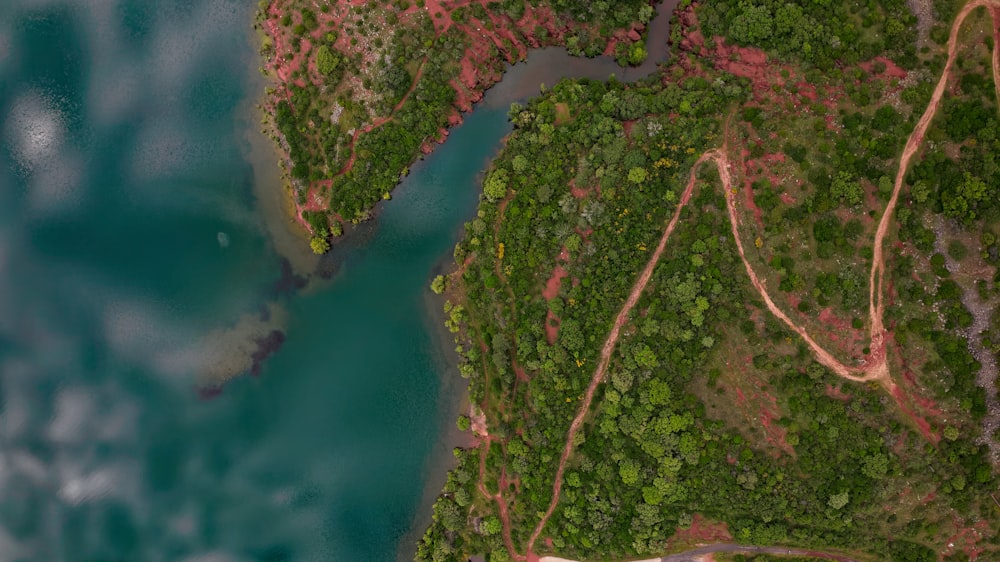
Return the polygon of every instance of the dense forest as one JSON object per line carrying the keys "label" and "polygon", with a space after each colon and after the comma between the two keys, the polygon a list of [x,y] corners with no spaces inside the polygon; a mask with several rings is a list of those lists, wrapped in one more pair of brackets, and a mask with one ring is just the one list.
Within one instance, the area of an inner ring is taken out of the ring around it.
{"label": "dense forest", "polygon": [[[632,559],[680,551],[702,541],[807,547],[862,560],[989,560],[1000,556],[995,471],[995,397],[996,353],[1000,348],[997,204],[998,103],[991,70],[994,24],[984,8],[966,18],[943,99],[908,170],[882,246],[885,255],[887,381],[853,382],[827,369],[801,335],[770,311],[761,290],[820,346],[860,371],[878,359],[868,340],[870,283],[877,226],[891,200],[903,146],[919,124],[946,63],[945,42],[961,3],[937,0],[923,22],[900,0],[876,2],[723,0],[679,7],[673,33],[677,56],[663,71],[637,84],[569,80],[508,113],[515,129],[484,177],[481,205],[455,250],[456,271],[431,285],[442,295],[469,389],[470,410],[457,424],[477,437],[478,447],[455,450],[456,462],[417,553],[417,560],[464,560],[477,553],[492,562],[550,553],[582,560]],[[588,387],[620,312],[677,208],[679,220],[610,353],[610,362],[590,401]],[[736,183],[726,192],[719,169],[701,157],[713,150],[728,153]],[[732,225],[726,206],[735,204],[739,229]],[[762,280],[760,290],[750,283],[748,267]]]}

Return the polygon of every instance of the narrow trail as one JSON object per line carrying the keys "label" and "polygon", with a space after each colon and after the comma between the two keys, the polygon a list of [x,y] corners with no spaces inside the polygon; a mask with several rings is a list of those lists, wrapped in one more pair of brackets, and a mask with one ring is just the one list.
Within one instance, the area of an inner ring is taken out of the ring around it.
{"label": "narrow trail", "polygon": [[[728,124],[725,130],[722,147],[706,151],[693,165],[688,183],[675,212],[665,229],[656,249],[635,283],[626,301],[622,307],[602,348],[600,358],[577,414],[571,423],[555,475],[551,501],[526,543],[526,555],[517,554],[509,541],[510,530],[505,521],[505,541],[512,556],[519,561],[539,559],[532,549],[558,504],[565,467],[572,452],[574,438],[589,411],[597,388],[604,378],[622,329],[648,283],[685,206],[689,203],[696,181],[696,173],[702,164],[710,160],[716,165],[725,194],[733,238],[750,281],[771,313],[802,338],[809,347],[817,361],[842,378],[857,382],[878,382],[893,396],[898,398],[896,385],[890,376],[885,346],[886,332],[884,325],[884,274],[885,270],[884,243],[909,165],[921,145],[927,130],[940,105],[956,57],[959,29],[970,12],[979,7],[988,7],[993,20],[995,42],[992,61],[994,79],[1000,103],[1000,0],[971,0],[960,11],[952,25],[947,46],[947,62],[926,109],[908,139],[901,156],[892,194],[879,222],[874,239],[873,261],[870,276],[869,307],[871,344],[869,358],[862,366],[849,366],[840,361],[815,341],[802,326],[798,325],[776,305],[768,293],[764,280],[759,277],[746,257],[739,231],[739,218],[732,172],[733,167],[728,156]],[[499,498],[502,514],[506,515],[506,504]],[[667,557],[662,560],[680,560],[684,558]],[[770,552],[764,548],[754,552]],[[733,545],[717,545],[728,548]]]}
{"label": "narrow trail", "polygon": [[392,109],[389,115],[375,118],[372,123],[356,131],[352,136],[350,147],[351,153],[345,165],[330,178],[324,181],[331,181],[335,178],[344,175],[352,169],[355,159],[355,149],[357,141],[362,134],[366,134],[390,121],[394,118],[395,114],[403,105],[417,86],[424,70],[425,58],[421,63],[413,79],[411,86],[404,94],[401,99]]}
{"label": "narrow trail", "polygon": [[566,443],[558,465],[554,482],[552,499],[545,513],[531,535],[527,545],[529,556],[538,537],[556,507],[560,495],[563,472],[573,447],[574,436],[582,425],[591,404],[596,389],[605,376],[622,328],[628,320],[628,316],[636,304],[649,281],[670,236],[678,222],[682,211],[689,201],[696,183],[696,172],[700,164],[712,157],[710,153],[705,153],[698,160],[691,171],[689,181],[678,206],[667,226],[653,254],[634,285],[625,303],[619,312],[611,331],[602,349],[600,358],[579,410],[568,431]]}
{"label": "narrow trail", "polygon": [[[961,9],[952,25],[947,45],[947,62],[926,109],[910,136],[904,148],[895,180],[892,195],[881,218],[875,235],[872,267],[869,282],[869,313],[871,325],[871,353],[880,357],[880,378],[888,378],[888,370],[885,366],[884,289],[883,291],[885,266],[884,253],[884,240],[888,232],[891,219],[901,191],[910,162],[922,143],[927,130],[940,105],[958,50],[958,34],[962,24],[970,12],[979,7],[988,6],[994,21],[994,35],[997,36],[997,18],[1000,0],[971,0]],[[998,52],[999,44],[994,44],[992,62],[995,86],[1000,78],[1000,62]]]}
{"label": "narrow trail", "polygon": [[[502,526],[502,536],[506,547],[509,553],[518,561],[523,561],[527,557],[517,554],[514,547],[512,538],[508,507],[502,495],[502,489],[498,489],[497,494],[490,494],[485,484],[485,468],[487,454],[489,450],[492,437],[487,436],[484,442],[485,446],[481,447],[480,451],[479,468],[479,478],[477,484],[480,493],[485,497],[496,501]],[[502,470],[500,481],[503,482],[505,478],[505,474]]]}

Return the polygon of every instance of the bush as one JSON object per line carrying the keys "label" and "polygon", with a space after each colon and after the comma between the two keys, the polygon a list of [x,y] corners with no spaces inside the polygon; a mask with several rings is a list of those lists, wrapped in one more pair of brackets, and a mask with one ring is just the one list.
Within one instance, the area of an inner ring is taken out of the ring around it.
{"label": "bush", "polygon": [[949,243],[947,250],[948,255],[958,262],[968,256],[968,249],[960,240],[954,240]]}
{"label": "bush", "polygon": [[340,63],[340,57],[335,54],[327,45],[322,45],[317,49],[316,58],[317,69],[324,75],[329,76],[336,70]]}

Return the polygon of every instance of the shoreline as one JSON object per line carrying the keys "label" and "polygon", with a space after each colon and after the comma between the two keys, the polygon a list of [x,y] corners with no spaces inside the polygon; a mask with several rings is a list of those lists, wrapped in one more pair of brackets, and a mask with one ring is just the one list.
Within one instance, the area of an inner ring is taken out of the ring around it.
{"label": "shoreline", "polygon": [[[456,460],[452,452],[456,448],[468,448],[474,446],[474,438],[470,432],[459,430],[455,422],[459,415],[469,409],[468,381],[462,378],[458,369],[458,357],[454,349],[454,335],[445,328],[446,318],[439,300],[440,296],[425,288],[423,299],[426,328],[431,339],[440,382],[437,402],[440,421],[439,435],[429,454],[421,475],[423,487],[411,527],[403,537],[397,552],[397,561],[402,562],[412,562],[420,540],[432,521],[432,507],[447,481],[448,473],[456,467]],[[448,260],[442,260],[432,268],[432,276],[444,271]]]}
{"label": "shoreline", "polygon": [[[461,84],[455,88],[458,95],[452,105],[447,123],[436,138],[427,139],[409,164],[411,173],[439,146],[447,141],[452,131],[480,106],[499,107],[537,95],[539,84],[554,84],[564,78],[591,78],[605,80],[614,74],[630,82],[650,76],[670,57],[669,34],[651,35],[669,24],[679,0],[657,1],[654,17],[643,28],[644,33],[640,40],[649,46],[654,38],[663,42],[662,48],[649,50],[662,56],[648,58],[640,67],[623,67],[605,53],[591,58],[570,55],[564,44],[565,33],[558,35],[559,45],[530,48],[523,57],[505,58],[502,72],[475,71],[476,88]],[[453,273],[457,267],[450,252],[443,255],[434,265],[423,289],[424,322],[434,351],[439,387],[438,398],[438,435],[431,447],[420,476],[422,487],[410,528],[401,536],[397,551],[397,560],[412,560],[422,537],[432,521],[432,508],[457,462],[451,452],[454,448],[475,449],[480,444],[472,432],[459,430],[454,421],[469,409],[468,382],[460,377],[453,335],[445,326],[444,299],[428,290],[433,275]],[[307,253],[314,266],[321,257],[311,255],[307,242],[311,234],[301,215],[305,206],[297,204],[295,188],[289,176],[289,156],[275,123],[274,102],[287,86],[280,78],[281,52],[275,51],[268,57],[259,47],[266,36],[274,44],[281,44],[268,31],[272,28],[264,23],[274,4],[273,0],[263,8],[254,8],[253,15],[254,80],[262,93],[250,103],[257,131],[247,132],[257,143],[269,142],[269,149],[257,148],[256,155],[263,158],[270,154],[272,175],[282,187],[278,191],[267,181],[255,181],[255,192],[261,204],[270,208],[268,229],[274,237],[279,230],[284,242],[279,250],[280,255]],[[358,233],[371,230],[362,225],[377,227],[383,201],[378,201],[369,209],[366,220],[356,224],[344,220],[344,235],[330,238],[331,250],[327,255],[336,254],[339,247],[350,248]],[[451,248],[462,239],[465,224],[459,223],[454,233]],[[276,207],[280,209],[280,229],[271,224]],[[463,62],[477,50],[475,43],[463,53]],[[473,189],[482,191],[482,177],[479,173]]]}
{"label": "shoreline", "polygon": [[284,162],[287,157],[279,144],[271,138],[274,132],[273,115],[266,107],[268,100],[267,90],[277,85],[273,76],[262,74],[260,46],[267,33],[260,25],[260,8],[253,8],[250,13],[247,41],[252,53],[247,63],[249,83],[254,93],[242,100],[239,114],[246,119],[246,128],[239,134],[245,144],[245,157],[253,171],[253,194],[257,202],[264,228],[267,232],[278,255],[289,260],[296,273],[309,274],[315,270],[318,260],[302,242],[307,239],[308,232],[296,218],[293,198]]}
{"label": "shoreline", "polygon": [[[456,350],[455,334],[446,327],[447,315],[444,311],[444,302],[454,293],[447,291],[440,295],[430,291],[430,282],[438,275],[448,276],[458,270],[451,252],[439,257],[431,267],[424,285],[422,300],[426,331],[433,346],[440,386],[438,400],[438,406],[441,424],[438,436],[429,453],[421,477],[423,488],[411,528],[406,532],[397,552],[397,561],[411,562],[414,558],[419,542],[432,522],[433,506],[446,484],[449,472],[458,465],[452,451],[457,448],[472,449],[479,445],[479,440],[472,431],[461,431],[456,424],[458,416],[468,412],[471,406],[468,391],[468,380],[462,377],[459,370],[460,360]],[[452,248],[461,241],[465,233],[465,221],[457,224],[451,235]],[[480,195],[485,171],[480,169],[474,180],[474,189]],[[496,149],[488,157],[491,162],[502,149],[507,135],[504,135]],[[424,161],[423,155],[413,166],[422,166]]]}
{"label": "shoreline", "polygon": [[[475,33],[468,34],[472,44],[465,49],[460,60],[461,70],[448,82],[456,94],[437,136],[425,139],[418,151],[410,161],[408,169],[446,142],[453,127],[463,122],[465,115],[470,113],[486,98],[486,94],[504,81],[512,68],[517,67],[534,52],[557,49],[583,66],[612,62],[617,71],[604,74],[600,79],[607,79],[610,74],[638,74],[637,78],[650,75],[670,51],[665,37],[662,49],[651,50],[649,54],[664,53],[660,58],[650,57],[637,67],[621,67],[610,55],[618,45],[639,42],[649,45],[650,32],[667,25],[679,0],[654,0],[655,14],[646,24],[634,23],[626,30],[619,30],[608,36],[606,45],[599,55],[593,57],[573,56],[567,53],[565,41],[574,28],[558,20],[549,8],[537,8],[512,23],[511,30],[501,24],[497,36],[507,37],[512,29],[523,34],[525,43],[514,42],[511,50],[500,49],[499,55],[506,67],[500,72],[476,67],[474,61],[495,44],[493,38],[484,33],[478,42]],[[257,40],[254,49],[268,84],[259,107],[262,117],[263,135],[271,140],[282,172],[281,179],[290,217],[300,228],[306,241],[313,234],[303,215],[305,211],[314,210],[329,211],[326,201],[321,203],[315,189],[317,183],[330,182],[331,178],[309,182],[304,186],[307,201],[301,205],[297,199],[297,190],[289,176],[290,156],[275,122],[275,104],[283,93],[287,96],[289,83],[311,82],[311,77],[293,79],[291,73],[299,64],[309,71],[308,61],[301,60],[301,51],[290,49],[282,39],[280,28],[273,18],[282,13],[277,0],[272,0],[254,10],[254,27]],[[536,37],[534,29],[526,31],[520,29],[526,22],[542,25],[551,36],[548,46]],[[365,132],[393,118],[389,116],[375,116],[354,135],[354,142]],[[451,20],[450,12],[435,4],[427,7],[430,14],[436,8],[447,15],[445,26],[437,31],[438,36],[450,27],[460,25]],[[361,222],[370,221],[381,206],[377,200],[366,212]],[[335,215],[344,228],[345,234],[359,223]],[[516,101],[535,95],[537,91],[514,96]],[[272,50],[268,55],[260,47],[266,39]],[[321,28],[305,39],[308,48]],[[331,246],[337,244],[342,237],[328,237]],[[336,175],[349,171],[353,158],[353,153],[346,168]],[[491,16],[487,19],[496,25],[499,16]],[[419,71],[410,92],[419,84]],[[418,8],[412,7],[400,15],[411,13]],[[406,178],[402,175],[393,190]],[[267,87],[273,87],[275,91],[268,93]],[[316,196],[316,204],[308,200]],[[578,76],[575,71],[566,76]],[[396,109],[406,101],[405,96]]]}

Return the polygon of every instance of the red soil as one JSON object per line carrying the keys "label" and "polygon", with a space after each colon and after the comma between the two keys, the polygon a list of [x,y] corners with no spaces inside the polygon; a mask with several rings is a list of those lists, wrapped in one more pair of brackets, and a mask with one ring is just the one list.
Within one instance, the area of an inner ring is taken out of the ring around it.
{"label": "red soil", "polygon": [[786,442],[787,429],[782,427],[771,424],[774,420],[781,417],[765,407],[761,407],[759,414],[759,419],[763,427],[766,439],[770,444],[794,456],[794,450],[790,444]]}
{"label": "red soil", "polygon": [[845,393],[839,386],[835,387],[827,383],[825,391],[825,395],[836,400],[847,402],[852,398],[852,395]]}
{"label": "red soil", "polygon": [[943,556],[949,556],[959,549],[972,561],[978,560],[978,556],[986,549],[975,545],[982,539],[984,534],[989,528],[989,523],[985,520],[980,520],[973,524],[966,526],[963,525],[961,520],[957,516],[953,519],[953,523],[956,528],[956,533],[949,537],[945,543],[947,546],[941,554]]}
{"label": "red soil", "polygon": [[804,97],[811,102],[814,102],[818,100],[818,95],[815,86],[805,81],[801,81],[795,84],[799,94]]}
{"label": "red soil", "polygon": [[869,73],[873,72],[872,68],[875,62],[880,62],[884,64],[886,68],[881,75],[889,78],[904,79],[907,77],[908,73],[896,65],[892,60],[882,56],[880,56],[870,61],[858,64],[865,72]]}
{"label": "red soil", "polygon": [[820,322],[830,327],[832,331],[841,332],[852,329],[847,321],[836,316],[831,307],[822,309],[818,317]]}
{"label": "red soil", "polygon": [[512,366],[516,376],[518,380],[525,382],[529,381],[529,378],[523,368],[518,363],[516,360],[512,360]]}
{"label": "red soil", "polygon": [[745,198],[745,206],[751,211],[758,226],[762,229],[764,226],[762,216],[762,210],[755,205],[752,187],[752,179],[748,176],[744,181],[743,189]]}
{"label": "red soil", "polygon": [[575,179],[571,179],[569,183],[570,190],[573,197],[577,199],[582,199],[586,197],[590,189],[578,187],[575,183]]}
{"label": "red soil", "polygon": [[913,409],[907,405],[909,401],[909,397],[903,389],[899,386],[894,385],[892,389],[892,394],[901,409],[914,423],[925,438],[930,442],[936,445],[940,440],[940,436],[935,433],[931,428],[930,422],[915,413]]}
{"label": "red soil", "polygon": [[691,525],[687,528],[679,527],[668,542],[668,550],[674,550],[677,545],[716,543],[732,541],[733,538],[726,523],[711,521],[697,513],[693,516]]}
{"label": "red soil", "polygon": [[936,498],[936,490],[930,493],[921,500],[920,501],[920,505],[926,505],[932,501]]}
{"label": "red soil", "polygon": [[622,124],[624,133],[627,138],[631,138],[631,132],[637,120],[630,120],[622,122]]}
{"label": "red soil", "polygon": [[784,163],[786,158],[783,153],[768,153],[757,159],[746,159],[750,151],[742,150],[742,157],[745,161],[744,168],[745,177],[744,184],[744,190],[746,197],[746,206],[752,212],[759,227],[763,228],[762,210],[755,205],[752,187],[752,183],[764,173],[767,173],[767,179],[774,185],[779,185],[783,182],[776,174],[770,173],[775,167]]}
{"label": "red soil", "polygon": [[[472,45],[461,58],[459,80],[451,82],[456,94],[455,108],[462,111],[471,110],[473,104],[481,99],[484,91],[502,78],[500,70],[489,70],[497,66],[494,49],[509,62],[524,59],[529,48],[543,45],[534,35],[537,26],[549,32],[548,44],[561,44],[566,36],[576,32],[569,26],[584,27],[571,21],[562,22],[548,9],[534,9],[529,4],[523,17],[516,22],[505,16],[490,15],[492,30],[487,30],[485,23],[471,17],[459,27],[469,36]],[[306,78],[292,78],[295,73],[304,69],[309,82],[322,86],[323,81],[316,67],[311,47],[329,31],[342,29],[353,16],[351,8],[367,4],[364,0],[352,0],[333,5],[328,13],[316,11],[319,27],[301,40],[299,49],[293,50],[291,46],[291,31],[280,24],[288,0],[272,0],[265,11],[264,31],[272,38],[275,54],[264,66],[278,78],[279,86],[274,97],[266,102],[266,110],[273,111],[278,99],[290,99],[289,86],[293,83],[303,87],[307,85]],[[476,3],[486,6],[489,0],[468,0],[453,2],[441,0],[427,0],[423,9],[413,5],[399,13],[401,27],[414,19],[418,10],[426,10],[439,35],[454,25],[450,13],[457,8]],[[363,38],[352,46],[348,33],[339,33],[334,47],[343,53],[362,55],[363,67],[369,65],[375,53]],[[351,152],[346,164],[334,177],[348,172],[354,164],[353,150],[358,137],[389,121],[409,96],[409,91],[389,115],[374,118],[371,124],[356,131],[350,143]],[[305,207],[296,206],[296,219],[308,231],[309,227],[302,217],[302,210],[324,210],[326,203],[315,200],[311,188]],[[364,90],[358,77],[350,76],[345,80],[352,88]],[[637,32],[629,32],[615,41],[635,41],[641,38]],[[433,144],[427,140],[420,148],[425,155],[433,150]],[[449,117],[449,125],[461,123],[461,116],[457,112]],[[301,14],[292,10],[292,26],[301,23]],[[422,65],[413,80],[411,93],[419,82],[423,69]],[[308,186],[330,188],[330,178],[322,185]],[[442,143],[447,136],[439,135],[437,142]]]}
{"label": "red soil", "polygon": [[556,265],[551,276],[546,283],[545,289],[543,290],[542,295],[545,299],[550,300],[558,296],[561,285],[562,279],[568,276],[568,272],[560,265]]}
{"label": "red soil", "polygon": [[797,309],[798,306],[801,301],[801,298],[793,294],[788,294],[787,299],[789,308],[793,309]]}
{"label": "red soil", "polygon": [[550,310],[548,310],[546,316],[545,325],[544,325],[547,343],[550,345],[554,344],[558,338],[558,334],[561,323],[561,319]]}

